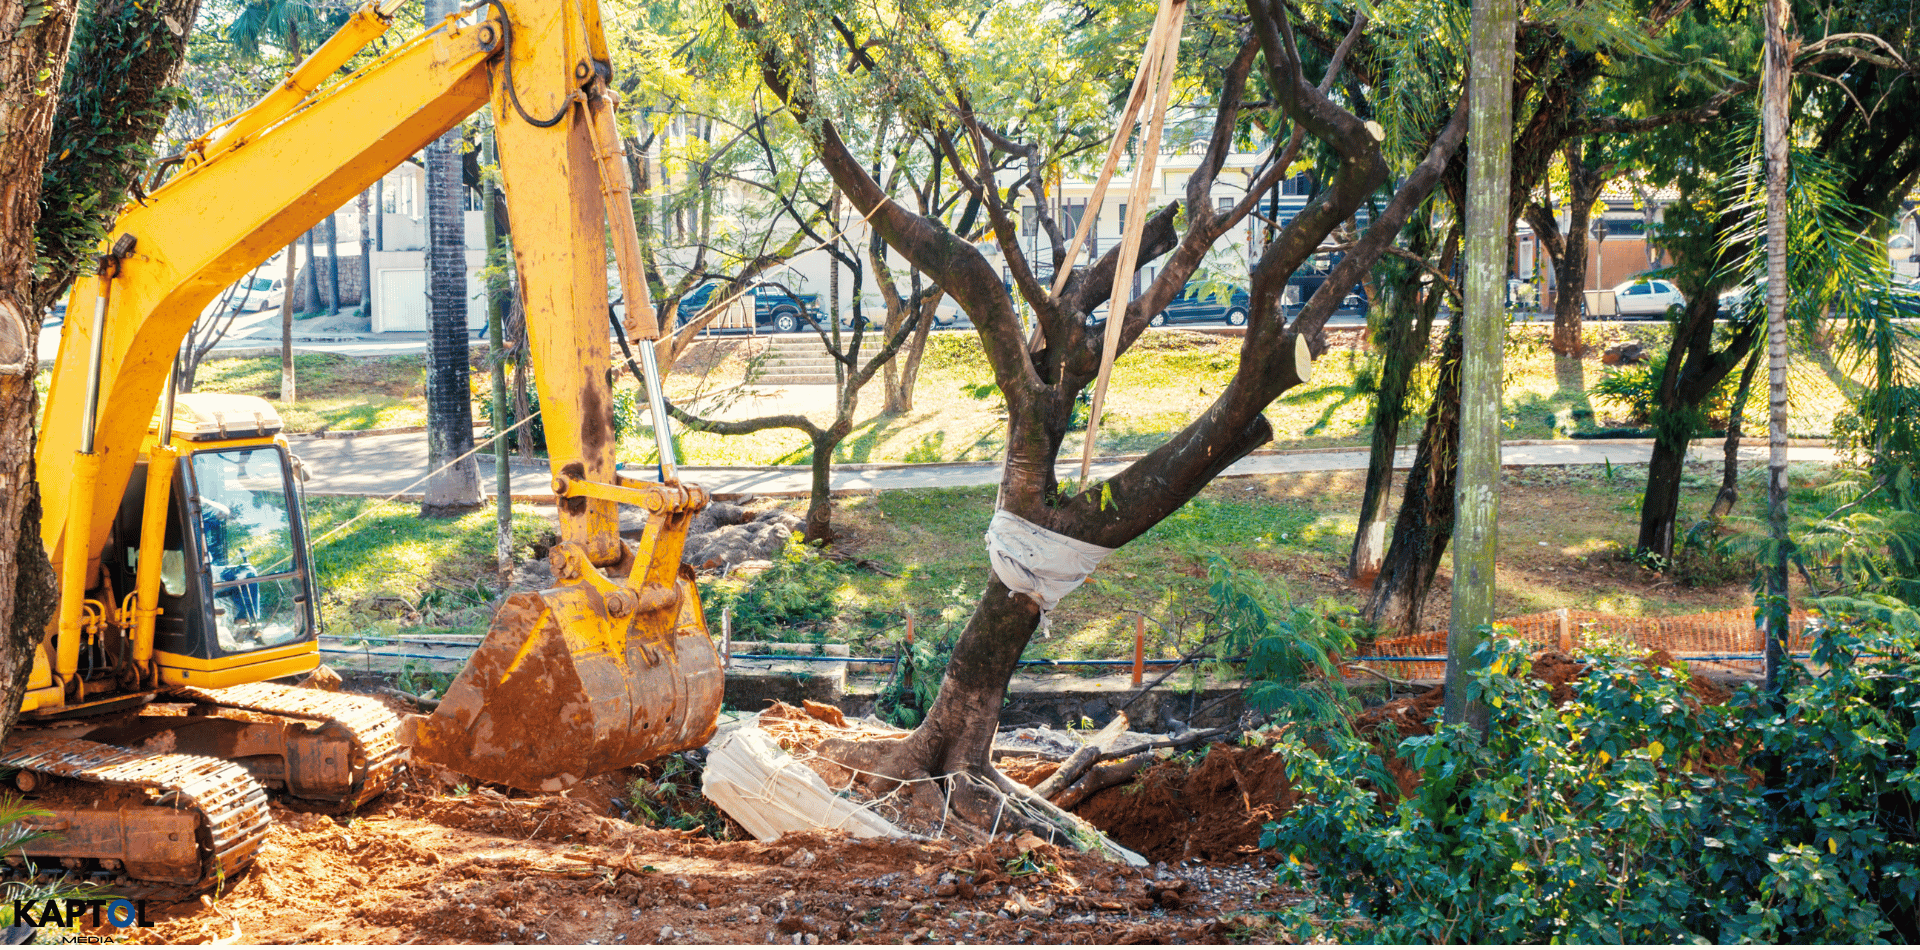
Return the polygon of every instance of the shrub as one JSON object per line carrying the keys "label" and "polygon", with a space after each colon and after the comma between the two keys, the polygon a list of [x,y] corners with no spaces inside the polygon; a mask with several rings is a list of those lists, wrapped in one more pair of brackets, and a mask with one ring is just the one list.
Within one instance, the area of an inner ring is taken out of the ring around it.
{"label": "shrub", "polygon": [[1487,700],[1493,720],[1483,743],[1456,726],[1389,744],[1418,777],[1412,796],[1399,800],[1379,748],[1360,738],[1331,737],[1322,751],[1288,740],[1278,744],[1305,803],[1268,828],[1262,842],[1292,857],[1285,875],[1318,895],[1312,910],[1334,920],[1336,934],[1393,942],[1591,942],[1764,941],[1845,942],[1916,938],[1916,817],[1920,642],[1914,624],[1852,619],[1819,632],[1812,668],[1787,671],[1784,708],[1776,712],[1749,688],[1722,705],[1702,705],[1679,670],[1616,654],[1594,653],[1566,703],[1554,705],[1513,641],[1490,640],[1469,689]]}
{"label": "shrub", "polygon": [[771,561],[770,567],[751,578],[742,588],[732,589],[718,585],[702,593],[709,606],[709,616],[714,616],[721,607],[731,605],[736,639],[762,638],[775,641],[793,641],[795,633],[816,632],[819,625],[834,618],[838,610],[838,596],[846,584],[846,569],[795,534]]}

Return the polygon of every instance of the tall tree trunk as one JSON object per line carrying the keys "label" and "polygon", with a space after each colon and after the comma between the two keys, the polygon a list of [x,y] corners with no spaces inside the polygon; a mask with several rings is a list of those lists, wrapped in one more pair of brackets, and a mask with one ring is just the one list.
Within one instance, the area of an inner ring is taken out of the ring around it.
{"label": "tall tree trunk", "polygon": [[1414,464],[1409,473],[1390,545],[1371,591],[1367,611],[1368,618],[1383,629],[1408,634],[1419,632],[1427,596],[1453,531],[1460,419],[1459,366],[1461,351],[1460,320],[1450,322],[1434,396],[1428,410]]}
{"label": "tall tree trunk", "polygon": [[[430,302],[428,328],[427,377],[429,472],[434,474],[427,483],[421,509],[422,517],[450,517],[478,509],[482,504],[476,463],[469,453],[473,450],[473,423],[469,377],[469,337],[467,323],[464,218],[462,207],[463,170],[458,150],[461,135],[456,128],[428,145],[425,151],[428,240],[427,255]],[[453,0],[431,0],[427,6],[428,23],[453,12]]]}
{"label": "tall tree trunk", "polygon": [[361,192],[358,199],[360,262],[360,277],[359,316],[370,317],[371,312],[372,278],[371,259],[372,245],[370,189]]}
{"label": "tall tree trunk", "polygon": [[429,472],[436,473],[427,483],[421,510],[422,517],[453,517],[482,506],[476,463],[469,454],[473,448],[473,424],[469,378],[469,343],[467,327],[463,219],[458,190],[463,185],[455,146],[457,131],[429,145],[426,152],[429,237],[428,244],[429,304],[427,374]]}
{"label": "tall tree trunk", "polygon": [[44,168],[76,7],[72,0],[53,0],[28,6],[20,0],[0,0],[0,116],[4,116],[4,135],[0,135],[0,618],[5,618],[4,641],[0,648],[0,738],[17,719],[34,651],[58,605],[53,570],[41,538],[41,510],[34,456],[35,442],[37,347],[41,316],[34,297],[35,240]]}
{"label": "tall tree trunk", "polygon": [[33,294],[41,310],[67,291],[76,275],[87,271],[97,246],[152,156],[152,143],[171,111],[173,87],[183,63],[189,35],[197,18],[200,0],[101,0],[90,5],[76,29],[61,86],[48,154],[88,157],[46,164],[40,196],[41,216],[36,231],[41,254]]}
{"label": "tall tree trunk", "polygon": [[[505,336],[504,327],[509,289],[502,275],[491,265],[487,270],[492,276],[486,289],[492,419],[495,432],[492,449],[495,463],[496,567],[503,580],[509,578],[513,567],[511,476],[508,454],[508,420],[504,346]],[[484,198],[483,221],[490,265],[496,260],[505,261],[510,255],[502,225],[506,220],[498,187],[492,182],[483,180]],[[494,161],[494,143],[489,135],[485,157],[491,165]]]}
{"label": "tall tree trunk", "polygon": [[[1432,279],[1423,269],[1394,261],[1401,270],[1392,278],[1384,308],[1390,321],[1377,345],[1384,356],[1380,386],[1376,396],[1368,468],[1347,574],[1357,585],[1370,585],[1379,573],[1386,546],[1386,501],[1392,493],[1399,435],[1407,410],[1406,401],[1413,373],[1428,353],[1433,321],[1445,292],[1438,284],[1427,283],[1423,293],[1422,284]],[[1423,258],[1431,249],[1431,214],[1413,229],[1409,250]],[[1448,272],[1458,248],[1460,232],[1453,228],[1448,236],[1438,270]]]}
{"label": "tall tree trunk", "polygon": [[302,237],[306,258],[305,279],[304,283],[306,294],[302,302],[301,313],[317,313],[323,306],[322,291],[320,281],[319,259],[316,247],[316,227],[307,231]]}
{"label": "tall tree trunk", "polygon": [[1463,292],[1459,472],[1457,477],[1452,614],[1447,648],[1445,721],[1485,731],[1489,712],[1483,701],[1469,701],[1464,684],[1481,662],[1476,653],[1493,618],[1497,554],[1497,490],[1500,471],[1501,376],[1505,294],[1512,220],[1510,201],[1513,129],[1512,102],[1516,0],[1473,0],[1469,95],[1473,118],[1468,143],[1468,195],[1464,254],[1466,285]]}
{"label": "tall tree trunk", "polygon": [[339,314],[341,305],[340,294],[340,275],[337,248],[338,243],[337,220],[337,212],[328,215],[324,222],[327,257],[328,283],[328,295],[327,308],[329,316]]}
{"label": "tall tree trunk", "polygon": [[282,333],[282,370],[279,397],[281,402],[291,404],[297,397],[295,361],[292,349],[292,314],[297,272],[297,261],[298,241],[286,246],[284,269],[282,302],[280,310]]}
{"label": "tall tree trunk", "polygon": [[1767,0],[1765,18],[1762,112],[1766,178],[1767,230],[1767,318],[1770,386],[1768,516],[1771,550],[1766,561],[1765,636],[1766,691],[1776,706],[1782,702],[1782,669],[1787,659],[1788,584],[1787,565],[1791,545],[1787,528],[1787,340],[1785,314],[1788,288],[1786,273],[1787,227],[1786,189],[1789,172],[1789,55],[1786,31],[1791,14],[1786,0]]}

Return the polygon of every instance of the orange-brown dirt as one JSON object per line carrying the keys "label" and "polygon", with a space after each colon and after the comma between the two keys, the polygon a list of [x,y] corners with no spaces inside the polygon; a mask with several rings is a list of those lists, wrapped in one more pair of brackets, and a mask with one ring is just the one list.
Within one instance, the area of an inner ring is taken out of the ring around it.
{"label": "orange-brown dirt", "polygon": [[[1259,868],[1199,865],[1134,868],[1044,843],[1028,835],[976,845],[794,833],[772,842],[715,840],[702,834],[644,827],[619,818],[634,778],[659,778],[649,770],[626,770],[593,779],[561,794],[520,797],[457,785],[457,777],[429,769],[406,776],[399,786],[352,817],[332,817],[274,808],[274,823],[255,863],[210,901],[158,904],[148,909],[156,926],[135,936],[147,943],[886,943],[923,942],[1107,944],[1221,941],[1265,927],[1263,915],[1291,899]],[[791,709],[781,731],[839,733],[835,709]],[[1042,775],[1054,764],[1033,760]]]}
{"label": "orange-brown dirt", "polygon": [[[1266,933],[1262,916],[1298,896],[1276,887],[1258,843],[1261,827],[1297,802],[1278,757],[1262,749],[1216,743],[1197,762],[1181,756],[1153,765],[1129,785],[1101,791],[1075,811],[1157,865],[1136,869],[1025,838],[976,845],[799,834],[764,843],[644,827],[619,818],[634,778],[659,778],[647,770],[625,770],[591,780],[564,794],[514,798],[487,788],[467,790],[446,774],[416,774],[350,819],[274,809],[275,822],[255,863],[211,901],[150,906],[156,926],[134,936],[148,943],[900,943],[905,942],[1050,943],[1221,942]],[[1438,688],[1370,710],[1357,725],[1395,724],[1403,735],[1421,734],[1442,696]],[[790,710],[776,729],[795,739],[850,732],[824,709]],[[1550,652],[1534,658],[1535,673],[1563,700],[1582,667]],[[1037,758],[1010,758],[998,764],[1007,774],[1030,784],[1043,780],[1057,765]],[[1701,703],[1724,701],[1724,689],[1697,677],[1693,688]]]}
{"label": "orange-brown dirt", "polygon": [[1174,758],[1149,767],[1133,783],[1097,792],[1074,811],[1125,846],[1155,861],[1263,862],[1259,842],[1262,826],[1292,808],[1297,799],[1286,778],[1284,761],[1267,750],[1215,743],[1196,766]]}
{"label": "orange-brown dirt", "polygon": [[168,904],[150,909],[156,927],[137,933],[142,942],[333,943],[899,943],[903,942],[1056,943],[1220,942],[1258,911],[1274,909],[1280,899],[1267,885],[1227,888],[1209,869],[1133,869],[1028,839],[971,846],[800,834],[769,842],[724,842],[636,826],[605,815],[588,800],[556,795],[514,800],[485,789],[460,797],[408,788],[390,793],[356,818],[338,819],[277,809],[267,843],[253,865],[212,902]]}

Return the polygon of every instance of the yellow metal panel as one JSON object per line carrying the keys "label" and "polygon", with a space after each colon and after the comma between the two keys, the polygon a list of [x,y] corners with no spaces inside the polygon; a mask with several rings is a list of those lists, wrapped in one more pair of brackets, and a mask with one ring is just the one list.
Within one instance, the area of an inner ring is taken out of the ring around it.
{"label": "yellow metal panel", "polygon": [[162,685],[220,688],[302,674],[317,668],[320,663],[316,642],[308,642],[274,650],[260,651],[210,661],[161,651],[157,655],[160,667],[160,681]]}
{"label": "yellow metal panel", "polygon": [[[313,640],[272,649],[256,651],[213,659],[207,659],[161,651],[156,652],[157,661],[164,667],[185,672],[204,673],[230,670],[271,661],[303,657],[313,659],[317,664],[318,646]],[[197,678],[193,685],[202,685]]]}
{"label": "yellow metal panel", "polygon": [[[550,457],[554,473],[609,485],[617,483],[609,385],[605,371],[610,364],[606,264],[606,214],[596,175],[592,146],[584,119],[575,108],[574,119],[544,130],[520,121],[501,121],[495,129],[502,175],[508,183],[553,181],[555,193],[527,198],[516,192],[507,203],[514,236],[513,247],[526,309],[531,356],[539,374],[539,393]],[[562,541],[580,544],[594,564],[609,565],[622,559],[616,504],[603,498],[566,498],[558,504]],[[551,50],[560,44],[548,41],[527,44],[516,38],[518,47]],[[552,80],[549,73],[516,72],[515,82],[531,83],[534,74]],[[513,115],[511,103],[498,102],[495,114]],[[523,104],[529,99],[527,88],[519,90]]]}
{"label": "yellow metal panel", "polygon": [[63,705],[64,697],[64,691],[59,687],[46,687],[48,688],[29,689],[23,698],[21,712],[28,712],[44,708],[55,708]]}
{"label": "yellow metal panel", "polygon": [[27,688],[31,690],[49,687],[53,686],[52,667],[47,654],[47,646],[44,641],[35,647],[33,655],[32,667]]}
{"label": "yellow metal panel", "polygon": [[[88,542],[89,552],[101,550],[178,344],[201,311],[226,287],[488,101],[487,42],[498,43],[497,25],[438,30],[322,93],[281,122],[212,160],[181,172],[141,206],[127,207],[114,234],[131,233],[140,241],[114,283],[103,345],[103,384],[97,446],[103,462]],[[79,443],[82,411],[92,321],[75,316],[62,327],[61,357],[55,364],[37,457],[41,472],[64,471]],[[50,477],[41,483],[48,516],[42,523],[43,538],[58,563],[73,486]],[[75,315],[92,313],[97,282],[79,281],[68,306]]]}

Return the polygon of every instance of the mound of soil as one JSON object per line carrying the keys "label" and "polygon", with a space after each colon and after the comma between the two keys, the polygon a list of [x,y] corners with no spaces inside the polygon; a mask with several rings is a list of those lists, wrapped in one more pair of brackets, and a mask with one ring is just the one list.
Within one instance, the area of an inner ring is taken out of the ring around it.
{"label": "mound of soil", "polygon": [[796,833],[771,842],[717,842],[683,833],[638,827],[595,812],[588,800],[551,795],[516,800],[485,790],[457,798],[416,790],[392,792],[359,817],[344,819],[276,809],[267,842],[252,867],[207,901],[150,906],[155,927],[131,934],[146,943],[727,943],[896,943],[931,942],[1102,944],[1224,941],[1229,934],[1290,899],[1272,889],[1270,877],[1253,878],[1213,869],[1129,868],[1026,837],[963,847],[947,843]]}
{"label": "mound of soil", "polygon": [[1246,862],[1260,854],[1259,841],[1262,825],[1291,809],[1297,798],[1286,778],[1284,761],[1266,750],[1215,743],[1195,765],[1177,757],[1152,765],[1131,784],[1099,791],[1074,810],[1117,841],[1154,861]]}

